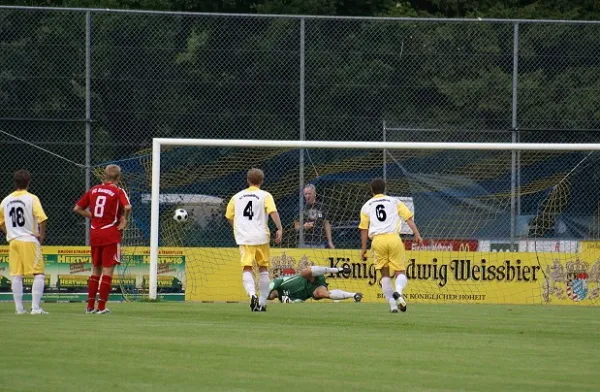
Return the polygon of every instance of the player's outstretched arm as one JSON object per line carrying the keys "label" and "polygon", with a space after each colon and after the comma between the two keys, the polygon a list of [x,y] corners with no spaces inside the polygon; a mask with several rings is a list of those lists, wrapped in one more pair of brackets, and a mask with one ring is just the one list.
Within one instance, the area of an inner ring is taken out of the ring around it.
{"label": "player's outstretched arm", "polygon": [[4,210],[1,204],[0,205],[0,230],[5,234],[7,234],[4,218]]}
{"label": "player's outstretched arm", "polygon": [[235,205],[234,198],[231,198],[227,206],[225,216],[227,220],[233,228],[234,224],[235,210]]}
{"label": "player's outstretched arm", "polygon": [[[314,222],[310,221],[306,222],[306,220],[303,225],[304,229],[308,230],[314,228]],[[298,231],[300,230],[300,225],[299,221],[294,221],[294,229]]]}
{"label": "player's outstretched arm", "polygon": [[277,298],[278,298],[278,291],[276,290],[272,290],[269,294],[267,298],[269,300],[273,300]]}
{"label": "player's outstretched arm", "polygon": [[131,205],[128,205],[123,208],[123,215],[121,216],[119,224],[117,228],[120,231],[124,230],[126,226],[130,216],[132,208]]}
{"label": "player's outstretched arm", "polygon": [[75,205],[74,209],[72,210],[76,213],[85,218],[87,218],[91,219],[92,217],[92,215],[90,211],[79,206],[80,205]]}
{"label": "player's outstretched arm", "polygon": [[39,222],[39,229],[38,240],[41,246],[43,243],[45,239],[45,235],[47,226],[47,220],[43,220],[45,221]]}
{"label": "player's outstretched arm", "polygon": [[282,238],[282,227],[279,215],[277,211],[272,211],[269,215],[275,224],[277,229],[275,240],[276,243],[280,243]]}
{"label": "player's outstretched arm", "polygon": [[413,218],[409,218],[411,219],[406,220],[406,222],[413,232],[414,234],[414,241],[421,245],[423,244],[423,240],[417,227],[415,223]]}
{"label": "player's outstretched arm", "polygon": [[367,251],[368,233],[368,229],[360,229],[361,245],[361,259],[366,262],[367,257],[366,255]]}

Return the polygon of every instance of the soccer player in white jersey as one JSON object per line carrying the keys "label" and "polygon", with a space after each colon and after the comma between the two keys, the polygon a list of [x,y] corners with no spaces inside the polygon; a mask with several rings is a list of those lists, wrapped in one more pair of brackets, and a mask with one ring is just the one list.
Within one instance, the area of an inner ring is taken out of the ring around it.
{"label": "soccer player in white jersey", "polygon": [[41,251],[40,246],[44,241],[47,221],[47,217],[37,196],[28,192],[31,176],[27,170],[20,170],[14,173],[14,179],[16,190],[6,197],[0,204],[0,229],[5,233],[9,247],[9,267],[12,278],[11,286],[17,315],[28,313],[23,306],[23,276],[28,275],[34,275],[32,289],[32,306],[31,315],[48,314],[40,306],[41,299],[44,291],[44,262]]}
{"label": "soccer player in white jersey", "polygon": [[[380,270],[382,276],[381,283],[384,296],[388,300],[392,313],[398,313],[398,306],[404,313],[407,308],[403,290],[408,282],[405,272],[405,249],[399,235],[402,218],[413,231],[415,241],[421,245],[423,241],[413,218],[413,213],[398,199],[385,195],[386,182],[380,178],[374,178],[370,184],[373,197],[365,203],[361,210],[359,227],[361,236],[361,258],[366,261],[367,243],[368,238],[372,239],[371,249],[373,253],[376,270]],[[395,281],[395,290],[392,286],[390,270],[394,271]]]}
{"label": "soccer player in white jersey", "polygon": [[[232,197],[228,204],[225,216],[232,225],[236,242],[239,246],[241,256],[242,274],[243,285],[250,299],[250,311],[266,311],[266,301],[269,294],[269,286],[270,282],[268,268],[270,264],[270,233],[268,225],[269,215],[277,227],[275,242],[280,244],[282,236],[282,228],[279,216],[272,195],[268,192],[260,189],[264,181],[264,174],[262,170],[254,168],[247,172],[247,182],[249,187],[243,190]],[[254,279],[252,270],[253,260],[259,265],[259,297],[256,296]]]}

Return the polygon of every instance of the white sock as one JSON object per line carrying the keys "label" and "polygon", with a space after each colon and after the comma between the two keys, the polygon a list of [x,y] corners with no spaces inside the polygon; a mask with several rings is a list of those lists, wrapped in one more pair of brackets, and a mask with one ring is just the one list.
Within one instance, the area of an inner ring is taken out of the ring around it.
{"label": "white sock", "polygon": [[11,287],[13,295],[16,311],[23,311],[23,276],[14,276],[12,278]]}
{"label": "white sock", "polygon": [[399,294],[403,294],[403,290],[406,286],[408,282],[408,280],[405,274],[401,274],[396,277],[395,284],[396,293],[397,291]]}
{"label": "white sock", "polygon": [[252,272],[248,271],[243,271],[242,277],[243,283],[244,288],[249,297],[254,296],[255,296],[256,292],[255,291],[255,283],[254,278]]}
{"label": "white sock", "polygon": [[390,277],[382,277],[381,281],[383,293],[385,297],[390,305],[391,310],[397,309],[397,305],[396,302],[393,297],[394,290],[392,286],[391,279]]}
{"label": "white sock", "polygon": [[270,283],[269,274],[266,270],[265,272],[260,272],[259,283],[259,289],[260,293],[259,300],[259,305],[262,306],[266,305],[266,300],[268,296]]}
{"label": "white sock", "polygon": [[32,286],[32,309],[36,310],[40,308],[40,302],[43,295],[44,287],[45,282],[44,281],[45,276],[43,274],[39,274],[34,276],[34,280]]}
{"label": "white sock", "polygon": [[337,273],[343,270],[341,269],[343,268],[331,268],[319,266],[311,266],[311,273],[313,277],[316,277],[324,275],[328,273]]}
{"label": "white sock", "polygon": [[347,292],[342,290],[334,289],[335,290],[330,290],[330,299],[337,300],[341,300],[351,298],[353,298],[356,293]]}

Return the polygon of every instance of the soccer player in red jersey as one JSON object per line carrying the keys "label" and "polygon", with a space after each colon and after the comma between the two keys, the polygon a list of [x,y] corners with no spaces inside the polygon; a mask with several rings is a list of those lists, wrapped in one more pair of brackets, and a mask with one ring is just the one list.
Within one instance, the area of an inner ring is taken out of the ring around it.
{"label": "soccer player in red jersey", "polygon": [[[81,198],[74,207],[74,212],[84,217],[91,219],[90,240],[93,269],[92,274],[88,282],[88,300],[86,313],[106,314],[111,312],[105,306],[111,290],[112,278],[114,267],[120,263],[120,253],[121,235],[127,223],[131,210],[131,206],[126,192],[117,185],[121,177],[121,168],[116,165],[107,165],[104,172],[104,182],[89,189]],[[95,310],[95,300],[99,287],[98,306]]]}

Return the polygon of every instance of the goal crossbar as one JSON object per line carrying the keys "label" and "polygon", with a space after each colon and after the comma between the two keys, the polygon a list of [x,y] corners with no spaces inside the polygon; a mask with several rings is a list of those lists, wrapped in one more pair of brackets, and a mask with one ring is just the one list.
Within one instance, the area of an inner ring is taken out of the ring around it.
{"label": "goal crossbar", "polygon": [[448,142],[381,142],[371,141],[367,142],[331,141],[306,141],[284,140],[255,140],[233,139],[197,139],[175,138],[154,138],[153,143],[153,150],[162,146],[193,146],[218,147],[288,148],[293,149],[299,148],[314,149],[386,149],[397,150],[401,149],[418,150],[477,150],[530,151],[534,150],[541,151],[600,151],[600,144],[574,143],[500,143]]}
{"label": "goal crossbar", "polygon": [[161,146],[187,146],[220,147],[276,148],[303,149],[352,149],[395,150],[473,150],[504,151],[600,151],[600,144],[591,144],[579,143],[575,144],[563,143],[484,143],[428,142],[380,142],[314,141],[218,139],[155,138],[154,137],[152,151],[152,169],[150,259],[149,299],[157,299],[157,287],[159,224],[160,168]]}

